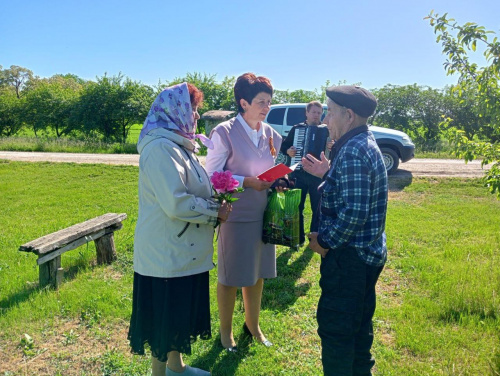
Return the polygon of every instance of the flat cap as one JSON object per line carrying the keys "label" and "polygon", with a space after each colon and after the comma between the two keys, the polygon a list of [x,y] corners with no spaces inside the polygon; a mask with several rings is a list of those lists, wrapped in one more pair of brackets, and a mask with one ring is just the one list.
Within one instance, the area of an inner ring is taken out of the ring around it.
{"label": "flat cap", "polygon": [[377,101],[374,95],[367,90],[358,86],[348,85],[344,85],[340,86],[331,86],[326,89],[326,95],[333,101],[339,105],[350,109],[360,116],[367,118],[373,114],[377,105]]}

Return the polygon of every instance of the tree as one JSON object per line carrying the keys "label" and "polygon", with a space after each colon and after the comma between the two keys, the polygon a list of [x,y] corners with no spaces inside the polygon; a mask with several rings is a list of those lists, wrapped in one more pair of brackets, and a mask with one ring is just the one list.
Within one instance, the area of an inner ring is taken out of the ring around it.
{"label": "tree", "polygon": [[106,141],[112,141],[125,142],[129,131],[132,125],[136,123],[142,123],[146,117],[153,98],[153,89],[148,86],[132,80],[128,78],[124,79],[123,75],[109,77],[105,74],[102,78],[97,78],[97,82],[90,82],[84,86],[81,96],[77,104],[78,118],[84,129],[87,134],[91,134],[95,132],[102,135]]}
{"label": "tree", "polygon": [[[446,13],[442,17],[432,12],[426,17],[437,35],[437,42],[442,44],[443,53],[447,55],[447,59],[444,64],[445,69],[448,75],[458,74],[458,82],[454,89],[461,98],[467,89],[476,88],[476,99],[480,116],[488,120],[492,135],[496,136],[500,135],[500,43],[496,36],[491,40],[489,36],[496,33],[487,30],[482,26],[470,22],[460,25],[453,19],[448,17]],[[463,130],[450,128],[450,139],[455,146],[455,153],[464,158],[466,162],[482,156],[482,165],[492,163],[491,169],[485,173],[485,181],[491,192],[496,193],[500,199],[500,141],[488,142],[469,139]],[[484,49],[485,65],[481,67],[476,63],[471,62],[469,55],[475,52],[479,43]],[[444,126],[450,126],[452,119],[447,117],[444,122]]]}
{"label": "tree", "polygon": [[233,93],[233,89],[235,82],[235,78],[226,76],[221,83],[216,81],[216,75],[211,75],[194,72],[195,73],[187,73],[185,77],[175,78],[162,87],[170,86],[184,82],[190,83],[194,85],[204,93],[204,102],[199,114],[211,110],[230,110],[235,108]]}
{"label": "tree", "polygon": [[38,131],[50,128],[54,131],[57,137],[69,134],[77,129],[77,123],[71,121],[74,109],[83,86],[70,76],[56,75],[48,79],[35,79],[31,80],[30,88],[27,92],[23,99],[23,103],[25,114],[24,121],[31,126],[36,136]]}
{"label": "tree", "polygon": [[[235,77],[225,77],[221,83],[217,82],[216,75],[210,75],[195,72],[193,73],[187,73],[185,77],[178,77],[160,87],[162,89],[166,87],[185,82],[193,84],[204,93],[204,101],[202,106],[199,110],[200,115],[211,110],[220,110],[237,111],[236,104],[234,100],[233,90],[236,79]],[[204,132],[205,128],[204,120],[198,120],[198,132]]]}
{"label": "tree", "polygon": [[52,77],[52,79],[56,79],[59,77],[66,79],[71,79],[78,84],[82,85],[86,84],[87,81],[81,78],[75,74],[68,73],[66,74],[57,74]]}
{"label": "tree", "polygon": [[10,87],[0,87],[0,136],[13,136],[21,129],[22,125],[19,114],[20,112],[20,102],[16,95],[14,88]]}
{"label": "tree", "polygon": [[154,92],[152,88],[137,81],[133,81],[127,78],[124,83],[121,91],[120,92],[120,98],[124,105],[117,113],[120,126],[121,138],[122,142],[126,142],[131,126],[136,123],[143,123],[146,117],[154,97]]}
{"label": "tree", "polygon": [[288,90],[275,90],[273,95],[272,104],[293,103],[308,103],[312,101],[319,100],[321,99],[321,95],[316,91],[311,91],[299,89],[299,90],[290,91]]}
{"label": "tree", "polygon": [[444,94],[438,90],[414,84],[404,86],[386,85],[382,89],[374,90],[374,93],[378,101],[377,110],[372,121],[376,125],[400,130],[408,133],[414,142],[422,148],[433,146],[440,138],[441,131],[439,125],[442,119],[441,114],[449,112],[445,105]]}
{"label": "tree", "polygon": [[446,106],[449,110],[448,117],[450,120],[447,126],[455,129],[462,130],[468,139],[477,139],[494,142],[498,141],[498,137],[494,134],[493,129],[490,125],[490,118],[483,115],[480,109],[480,103],[477,96],[477,84],[472,87],[463,90],[459,93],[454,86],[446,88],[446,97],[445,95]]}
{"label": "tree", "polygon": [[33,73],[31,70],[19,66],[11,65],[10,69],[6,69],[1,72],[0,79],[0,86],[11,86],[15,88],[16,95],[18,99],[20,98],[22,89],[23,89],[29,80],[33,79]]}

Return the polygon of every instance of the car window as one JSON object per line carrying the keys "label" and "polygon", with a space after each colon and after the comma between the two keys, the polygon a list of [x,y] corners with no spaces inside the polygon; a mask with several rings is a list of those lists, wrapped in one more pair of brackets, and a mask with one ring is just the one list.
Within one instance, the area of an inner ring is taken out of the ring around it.
{"label": "car window", "polygon": [[288,108],[287,117],[287,125],[292,126],[299,123],[304,122],[306,118],[305,113],[305,108],[303,107],[290,107],[292,108]]}
{"label": "car window", "polygon": [[270,111],[267,117],[267,123],[272,124],[283,125],[285,110],[285,108],[275,108]]}

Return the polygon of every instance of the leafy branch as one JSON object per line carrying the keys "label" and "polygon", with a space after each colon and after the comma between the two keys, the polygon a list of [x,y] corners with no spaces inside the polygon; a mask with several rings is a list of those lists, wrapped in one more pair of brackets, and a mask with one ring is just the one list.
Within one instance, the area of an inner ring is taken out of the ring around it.
{"label": "leafy branch", "polygon": [[[453,89],[461,98],[464,92],[475,90],[477,98],[479,117],[483,119],[488,119],[488,125],[492,130],[494,142],[486,142],[482,140],[466,138],[465,132],[449,126],[452,119],[446,117],[440,126],[448,130],[448,138],[454,146],[454,153],[462,158],[467,162],[479,157],[482,157],[482,166],[492,163],[491,167],[486,173],[484,179],[486,186],[500,198],[500,49],[500,44],[496,35],[490,42],[489,36],[496,33],[487,30],[483,27],[471,22],[460,25],[452,18],[448,18],[447,12],[442,17],[432,11],[425,19],[427,19],[437,35],[436,43],[442,43],[443,53],[448,56],[444,66],[448,75],[459,74],[458,83]],[[485,66],[481,67],[469,61],[469,53],[477,51],[478,43],[484,47]]]}

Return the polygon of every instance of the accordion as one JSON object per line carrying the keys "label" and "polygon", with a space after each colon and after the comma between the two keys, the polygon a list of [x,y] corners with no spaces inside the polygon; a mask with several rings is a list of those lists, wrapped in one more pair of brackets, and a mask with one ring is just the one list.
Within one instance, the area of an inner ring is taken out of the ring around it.
{"label": "accordion", "polygon": [[325,151],[328,137],[329,137],[329,133],[328,128],[324,125],[315,126],[311,125],[310,126],[297,128],[295,130],[293,145],[296,149],[296,155],[290,159],[290,166],[298,163],[297,170],[302,169],[301,159],[308,154],[312,154],[315,158],[320,159],[320,155],[322,151]]}

